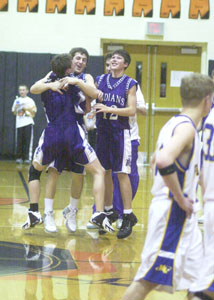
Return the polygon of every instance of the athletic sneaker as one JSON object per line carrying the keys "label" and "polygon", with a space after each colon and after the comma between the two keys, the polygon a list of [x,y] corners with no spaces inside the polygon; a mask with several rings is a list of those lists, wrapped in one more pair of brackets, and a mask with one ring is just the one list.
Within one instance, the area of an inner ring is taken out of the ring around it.
{"label": "athletic sneaker", "polygon": [[93,229],[98,229],[100,228],[96,225],[89,222],[88,222],[86,226],[86,228],[90,230]]}
{"label": "athletic sneaker", "polygon": [[92,216],[91,215],[90,222],[96,225],[100,228],[105,230],[106,231],[111,233],[115,231],[114,230],[110,223],[109,219],[108,218],[104,212],[95,212]]}
{"label": "athletic sneaker", "polygon": [[119,229],[121,228],[123,219],[122,218],[118,218],[120,219],[117,219],[116,224],[116,228]]}
{"label": "athletic sneaker", "polygon": [[65,219],[65,224],[67,228],[70,232],[75,232],[77,227],[76,221],[76,217],[78,210],[79,209],[72,209],[68,206],[64,208],[63,212],[62,212]]}
{"label": "athletic sneaker", "polygon": [[43,223],[43,221],[41,215],[39,211],[30,211],[29,209],[28,214],[27,220],[22,227],[24,230],[25,228],[25,230],[35,226],[35,225]]}
{"label": "athletic sneaker", "polygon": [[16,163],[18,164],[22,164],[23,163],[23,159],[22,158],[18,158],[17,160],[16,158]]}
{"label": "athletic sneaker", "polygon": [[54,218],[54,214],[53,211],[50,211],[44,214],[44,227],[46,232],[52,233],[56,233],[58,231],[56,226]]}
{"label": "athletic sneaker", "polygon": [[30,164],[31,162],[29,159],[25,159],[24,162],[24,164]]}
{"label": "athletic sneaker", "polygon": [[122,225],[120,229],[117,234],[117,238],[120,239],[128,237],[132,232],[132,228],[137,222],[138,221],[136,217],[133,213],[129,214],[124,214],[123,217]]}
{"label": "athletic sneaker", "polygon": [[108,218],[111,222],[111,224],[117,221],[119,217],[119,215],[117,211],[113,208],[107,211],[106,208],[104,211]]}
{"label": "athletic sneaker", "polygon": [[[110,223],[111,224],[118,220],[119,215],[117,211],[113,208],[107,211],[106,208],[104,211],[108,218]],[[100,235],[104,235],[106,232],[105,230],[99,229],[99,233]]]}

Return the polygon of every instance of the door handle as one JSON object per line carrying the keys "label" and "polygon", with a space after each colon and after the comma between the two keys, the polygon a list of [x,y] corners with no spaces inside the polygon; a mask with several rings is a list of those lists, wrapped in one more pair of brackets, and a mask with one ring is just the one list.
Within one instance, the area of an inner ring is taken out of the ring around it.
{"label": "door handle", "polygon": [[154,102],[153,104],[152,102],[152,114],[155,114],[157,112],[172,112],[179,113],[181,112],[181,108],[167,107],[156,107]]}

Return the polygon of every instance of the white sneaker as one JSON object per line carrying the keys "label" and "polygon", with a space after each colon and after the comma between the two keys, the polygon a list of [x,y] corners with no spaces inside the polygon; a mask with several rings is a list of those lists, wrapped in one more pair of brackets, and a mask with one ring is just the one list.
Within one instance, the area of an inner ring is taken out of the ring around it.
{"label": "white sneaker", "polygon": [[96,225],[89,222],[88,222],[86,226],[86,228],[91,230],[92,229],[98,229],[100,228]]}
{"label": "white sneaker", "polygon": [[75,232],[77,227],[76,221],[76,217],[78,210],[79,209],[72,209],[68,206],[64,208],[63,212],[62,212],[65,219],[65,224],[67,228],[70,232]]}
{"label": "white sneaker", "polygon": [[203,215],[199,218],[198,219],[198,224],[199,224],[203,225],[204,223],[204,215]]}
{"label": "white sneaker", "polygon": [[53,211],[50,211],[45,214],[44,215],[44,223],[45,231],[50,233],[54,233],[58,231],[56,226],[54,218],[54,214]]}
{"label": "white sneaker", "polygon": [[123,220],[124,219],[120,218],[116,221],[116,228],[119,229],[121,228]]}

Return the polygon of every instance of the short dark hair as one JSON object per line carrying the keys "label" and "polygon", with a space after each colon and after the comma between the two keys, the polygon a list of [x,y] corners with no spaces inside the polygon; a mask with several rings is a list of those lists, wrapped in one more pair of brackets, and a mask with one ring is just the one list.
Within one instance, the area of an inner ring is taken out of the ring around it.
{"label": "short dark hair", "polygon": [[109,53],[108,52],[104,58],[104,59],[105,64],[107,60],[111,59],[112,55],[112,52]]}
{"label": "short dark hair", "polygon": [[65,74],[67,69],[71,68],[71,56],[68,54],[61,54],[53,57],[51,61],[51,67],[52,71],[56,74],[57,77],[61,78],[66,75]]}
{"label": "short dark hair", "polygon": [[71,57],[72,60],[73,58],[78,51],[80,54],[85,54],[87,58],[87,63],[89,59],[89,54],[87,50],[85,48],[79,47],[75,47],[77,48],[72,48],[69,53]]}
{"label": "short dark hair", "polygon": [[28,91],[29,90],[27,85],[25,84],[19,84],[18,89],[21,87],[25,87]]}
{"label": "short dark hair", "polygon": [[131,58],[129,54],[126,50],[120,49],[116,50],[112,53],[112,56],[116,54],[117,54],[123,57],[126,64],[127,62],[128,64],[127,68],[131,62]]}

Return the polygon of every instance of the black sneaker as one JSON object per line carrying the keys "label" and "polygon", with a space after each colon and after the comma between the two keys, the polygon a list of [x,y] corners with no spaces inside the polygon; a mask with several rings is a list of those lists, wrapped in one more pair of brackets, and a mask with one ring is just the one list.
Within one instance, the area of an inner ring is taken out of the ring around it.
{"label": "black sneaker", "polygon": [[117,221],[119,217],[119,215],[117,211],[113,208],[109,210],[107,211],[108,210],[104,210],[104,211],[106,214],[111,223],[111,224]]}
{"label": "black sneaker", "polygon": [[[113,208],[108,211],[105,209],[104,211],[108,218],[110,223],[111,224],[117,221],[119,217],[119,215],[117,211]],[[105,231],[101,229],[98,230],[100,231],[98,231],[100,235],[102,235],[106,234],[106,231]]]}
{"label": "black sneaker", "polygon": [[35,225],[43,223],[43,221],[41,215],[39,211],[34,212],[29,210],[28,212],[28,216],[26,221],[23,225],[22,228],[25,229],[25,230],[35,226]]}
{"label": "black sneaker", "polygon": [[91,217],[90,219],[90,223],[92,223],[96,225],[100,228],[105,230],[106,231],[111,233],[115,231],[114,230],[109,221],[109,220],[104,212],[95,212]]}
{"label": "black sneaker", "polygon": [[137,222],[138,221],[136,217],[133,213],[129,214],[124,214],[123,217],[122,225],[120,229],[117,234],[117,238],[120,239],[122,239],[128,237],[132,232],[132,228]]}

